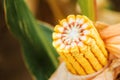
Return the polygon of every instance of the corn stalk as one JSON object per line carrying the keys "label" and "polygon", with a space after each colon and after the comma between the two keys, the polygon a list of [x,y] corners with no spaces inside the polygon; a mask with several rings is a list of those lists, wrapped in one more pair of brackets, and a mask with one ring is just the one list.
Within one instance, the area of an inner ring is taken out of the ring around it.
{"label": "corn stalk", "polygon": [[96,21],[97,19],[97,15],[96,11],[97,13],[96,8],[96,0],[78,0],[78,3],[81,9],[83,15],[85,15],[93,21]]}

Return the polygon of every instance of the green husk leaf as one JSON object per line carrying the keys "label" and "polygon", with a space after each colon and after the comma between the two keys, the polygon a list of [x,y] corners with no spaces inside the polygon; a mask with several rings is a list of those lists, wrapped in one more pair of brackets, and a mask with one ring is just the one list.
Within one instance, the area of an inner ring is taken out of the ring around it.
{"label": "green husk leaf", "polygon": [[30,69],[29,71],[31,74],[32,79],[35,80],[46,80],[48,79],[44,76],[41,66],[39,64],[38,59],[38,55],[35,53],[39,53],[35,51],[37,50],[32,49],[35,47],[31,46],[31,43],[26,40],[22,40],[24,41],[21,41],[22,45],[22,49],[24,53],[24,55],[23,53],[24,58],[26,61],[25,60],[26,66],[29,70]]}
{"label": "green husk leaf", "polygon": [[48,27],[50,27],[50,26],[42,22],[37,22],[27,7],[24,0],[5,0],[5,4],[6,20],[9,27],[9,28],[14,35],[18,38],[20,42],[24,53],[23,54],[24,58],[26,62],[27,67],[28,67],[33,75],[37,80],[47,80],[49,76],[53,73],[56,68],[57,68],[58,64],[57,56],[58,56],[56,52],[52,46],[52,29]]}
{"label": "green husk leaf", "polygon": [[91,20],[96,21],[97,18],[96,13],[96,0],[78,0],[78,3],[81,9],[83,15],[85,15],[91,19]]}

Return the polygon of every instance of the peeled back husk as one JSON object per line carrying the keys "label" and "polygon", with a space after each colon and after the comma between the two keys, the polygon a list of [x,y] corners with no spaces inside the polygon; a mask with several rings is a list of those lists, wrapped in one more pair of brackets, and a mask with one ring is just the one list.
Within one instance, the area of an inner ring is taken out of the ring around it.
{"label": "peeled back husk", "polygon": [[119,58],[120,58],[120,24],[116,24],[116,25],[109,26],[105,28],[100,31],[101,38],[104,40],[106,47],[110,53],[114,55]]}
{"label": "peeled back husk", "polygon": [[100,71],[97,72],[89,75],[83,76],[81,76],[75,75],[69,72],[66,67],[64,63],[62,63],[56,71],[51,77],[49,80],[115,80],[116,77],[120,71],[117,70],[120,70],[120,59],[116,59],[114,60],[113,60],[111,64],[110,64],[108,68],[107,66]]}

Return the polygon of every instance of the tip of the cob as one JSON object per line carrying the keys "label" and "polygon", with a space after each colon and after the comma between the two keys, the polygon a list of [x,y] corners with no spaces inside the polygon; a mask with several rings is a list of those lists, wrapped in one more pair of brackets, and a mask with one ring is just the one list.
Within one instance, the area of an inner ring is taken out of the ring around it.
{"label": "tip of the cob", "polygon": [[86,16],[76,15],[70,15],[65,19],[61,20],[59,24],[55,26],[53,34],[53,45],[56,49],[57,51],[64,60],[66,63],[68,70],[74,74],[83,75],[90,74],[96,72],[104,67],[107,63],[108,54],[106,50],[103,42],[94,26],[91,20],[89,20]]}

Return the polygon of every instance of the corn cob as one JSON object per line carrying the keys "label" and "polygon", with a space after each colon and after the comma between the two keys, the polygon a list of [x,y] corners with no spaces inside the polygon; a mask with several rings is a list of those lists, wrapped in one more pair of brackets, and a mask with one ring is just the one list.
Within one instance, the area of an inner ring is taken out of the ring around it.
{"label": "corn cob", "polygon": [[57,51],[64,60],[66,63],[67,67],[73,74],[84,75],[93,73],[101,69],[107,64],[108,54],[106,50],[103,42],[94,26],[91,20],[90,20],[85,16],[78,15],[74,16],[75,15],[69,15],[67,18],[60,21],[60,24],[55,26],[53,34],[53,45],[56,49]]}

